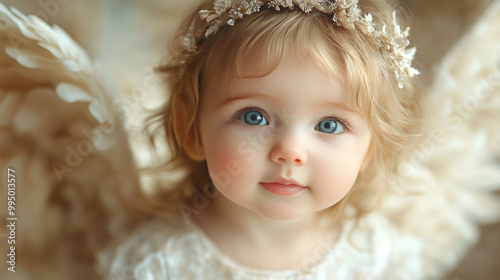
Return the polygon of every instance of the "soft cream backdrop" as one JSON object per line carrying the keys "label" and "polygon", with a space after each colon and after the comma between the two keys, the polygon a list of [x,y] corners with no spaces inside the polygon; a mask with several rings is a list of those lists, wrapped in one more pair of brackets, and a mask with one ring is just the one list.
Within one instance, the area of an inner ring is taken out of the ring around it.
{"label": "soft cream backdrop", "polygon": [[[152,69],[158,65],[164,53],[168,40],[180,19],[190,7],[196,5],[197,0],[104,0],[1,0],[7,6],[14,6],[26,14],[35,14],[51,23],[59,25],[81,44],[110,77],[110,84],[115,85],[121,94],[126,110],[126,127],[133,132],[141,123],[141,112],[138,102],[146,102],[147,107],[157,103],[156,99],[150,97],[162,92],[162,82],[152,73]],[[413,14],[412,23],[412,41],[419,49],[415,65],[423,72],[421,79],[426,83],[432,81],[434,67],[446,52],[472,25],[485,9],[490,0],[475,1],[471,0],[443,0],[439,1],[427,0],[401,0],[402,4],[408,7]],[[479,244],[447,279],[495,279],[500,270],[498,266],[500,257],[500,225],[485,226],[485,232]],[[38,279],[80,279],[75,275],[61,275],[55,270],[51,272],[46,271]],[[132,137],[130,142],[136,146],[136,157],[141,162],[147,161],[148,157],[140,147],[140,138]],[[91,273],[79,277],[83,279],[92,279],[95,275]],[[74,265],[84,270],[89,267],[84,265]],[[24,264],[20,261],[19,266],[33,264]],[[83,259],[81,264],[89,260]],[[33,266],[35,270],[41,268]]]}

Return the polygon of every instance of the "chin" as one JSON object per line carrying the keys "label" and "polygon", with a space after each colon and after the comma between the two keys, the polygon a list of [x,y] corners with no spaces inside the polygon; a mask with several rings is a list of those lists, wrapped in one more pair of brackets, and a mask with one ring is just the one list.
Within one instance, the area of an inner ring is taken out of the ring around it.
{"label": "chin", "polygon": [[294,208],[295,209],[286,209],[289,207],[280,207],[275,206],[273,207],[266,207],[263,209],[258,209],[256,212],[262,216],[268,219],[278,221],[289,221],[299,219],[303,217],[308,216],[313,213],[306,211],[305,211]]}

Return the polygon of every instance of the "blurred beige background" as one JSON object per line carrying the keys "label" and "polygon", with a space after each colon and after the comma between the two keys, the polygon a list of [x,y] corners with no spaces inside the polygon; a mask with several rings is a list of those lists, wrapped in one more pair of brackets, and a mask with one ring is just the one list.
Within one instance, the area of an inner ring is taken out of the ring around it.
{"label": "blurred beige background", "polygon": [[[168,40],[180,19],[190,7],[196,5],[197,0],[68,0],[0,0],[4,5],[16,7],[25,14],[34,14],[52,24],[57,24],[65,30],[85,49],[110,77],[110,85],[115,85],[130,109],[127,113],[126,126],[131,132],[141,124],[141,111],[137,103],[132,97],[145,80],[152,78],[152,69],[158,65],[164,53]],[[489,0],[442,0],[438,1],[426,0],[400,0],[402,5],[406,6],[413,15],[411,22],[412,30],[412,43],[419,48],[415,64],[422,73],[421,78],[424,84],[432,82],[434,69],[448,49],[468,31],[488,6]],[[455,270],[450,273],[446,279],[500,279],[500,224],[484,226],[482,239]],[[155,88],[148,88],[148,100],[152,100],[150,106],[156,103],[155,94],[161,92],[162,83],[158,81]],[[137,160],[147,160],[142,153],[136,153]]]}

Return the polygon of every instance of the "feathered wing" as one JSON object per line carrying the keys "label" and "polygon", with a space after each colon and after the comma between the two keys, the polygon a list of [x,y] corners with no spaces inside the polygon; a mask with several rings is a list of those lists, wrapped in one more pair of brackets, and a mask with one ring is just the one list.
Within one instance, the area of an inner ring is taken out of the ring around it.
{"label": "feathered wing", "polygon": [[[7,182],[7,168],[15,169],[16,181],[15,197],[16,237],[16,251],[17,261],[16,273],[9,272],[2,261],[1,279],[99,279],[93,269],[94,252],[107,244],[111,237],[118,234],[133,222],[129,215],[137,213],[127,204],[139,188],[138,178],[127,140],[127,135],[121,125],[121,119],[112,112],[118,96],[113,96],[104,86],[96,69],[86,53],[58,26],[50,26],[35,16],[25,16],[13,8],[9,10],[0,2],[0,161],[2,182]],[[2,187],[1,199],[6,202],[7,188]],[[7,213],[4,208],[0,213],[2,220],[7,220]],[[2,238],[2,252],[6,252],[8,244]],[[2,230],[3,238],[10,234]]]}
{"label": "feathered wing", "polygon": [[[399,172],[402,179],[395,184],[405,195],[400,195],[396,192],[390,194],[382,209],[401,230],[421,238],[426,245],[422,255],[426,279],[439,279],[448,270],[454,266],[478,238],[479,234],[478,224],[496,221],[500,218],[500,199],[495,193],[500,187],[500,1],[494,1],[474,28],[447,54],[437,70],[434,82],[425,93],[422,103],[422,113],[424,117],[422,138],[410,153],[404,156]],[[404,198],[409,192],[415,194]]]}

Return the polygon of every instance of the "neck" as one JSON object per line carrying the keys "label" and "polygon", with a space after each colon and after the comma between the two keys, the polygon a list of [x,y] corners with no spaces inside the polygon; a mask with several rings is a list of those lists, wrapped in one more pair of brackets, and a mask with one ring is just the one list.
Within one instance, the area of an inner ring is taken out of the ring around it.
{"label": "neck", "polygon": [[[337,232],[329,225],[322,224],[317,213],[290,220],[276,220],[270,219],[238,205],[221,195],[209,203],[211,204],[193,219],[200,226],[221,251],[240,264],[255,268],[277,270],[295,268],[299,267],[302,261],[320,249],[322,254],[326,254],[337,238]],[[248,255],[241,252],[251,252],[255,256],[259,256],[254,259],[250,259]],[[322,256],[317,258],[317,262],[321,260]]]}
{"label": "neck", "polygon": [[265,217],[259,214],[235,204],[231,201],[221,195],[214,203],[214,209],[217,216],[222,218],[226,222],[239,231],[251,238],[259,239],[259,237],[266,238],[270,236],[279,236],[282,240],[289,236],[291,236],[296,239],[299,233],[305,233],[318,227],[318,219],[316,215],[312,214],[292,220],[276,220]]}

